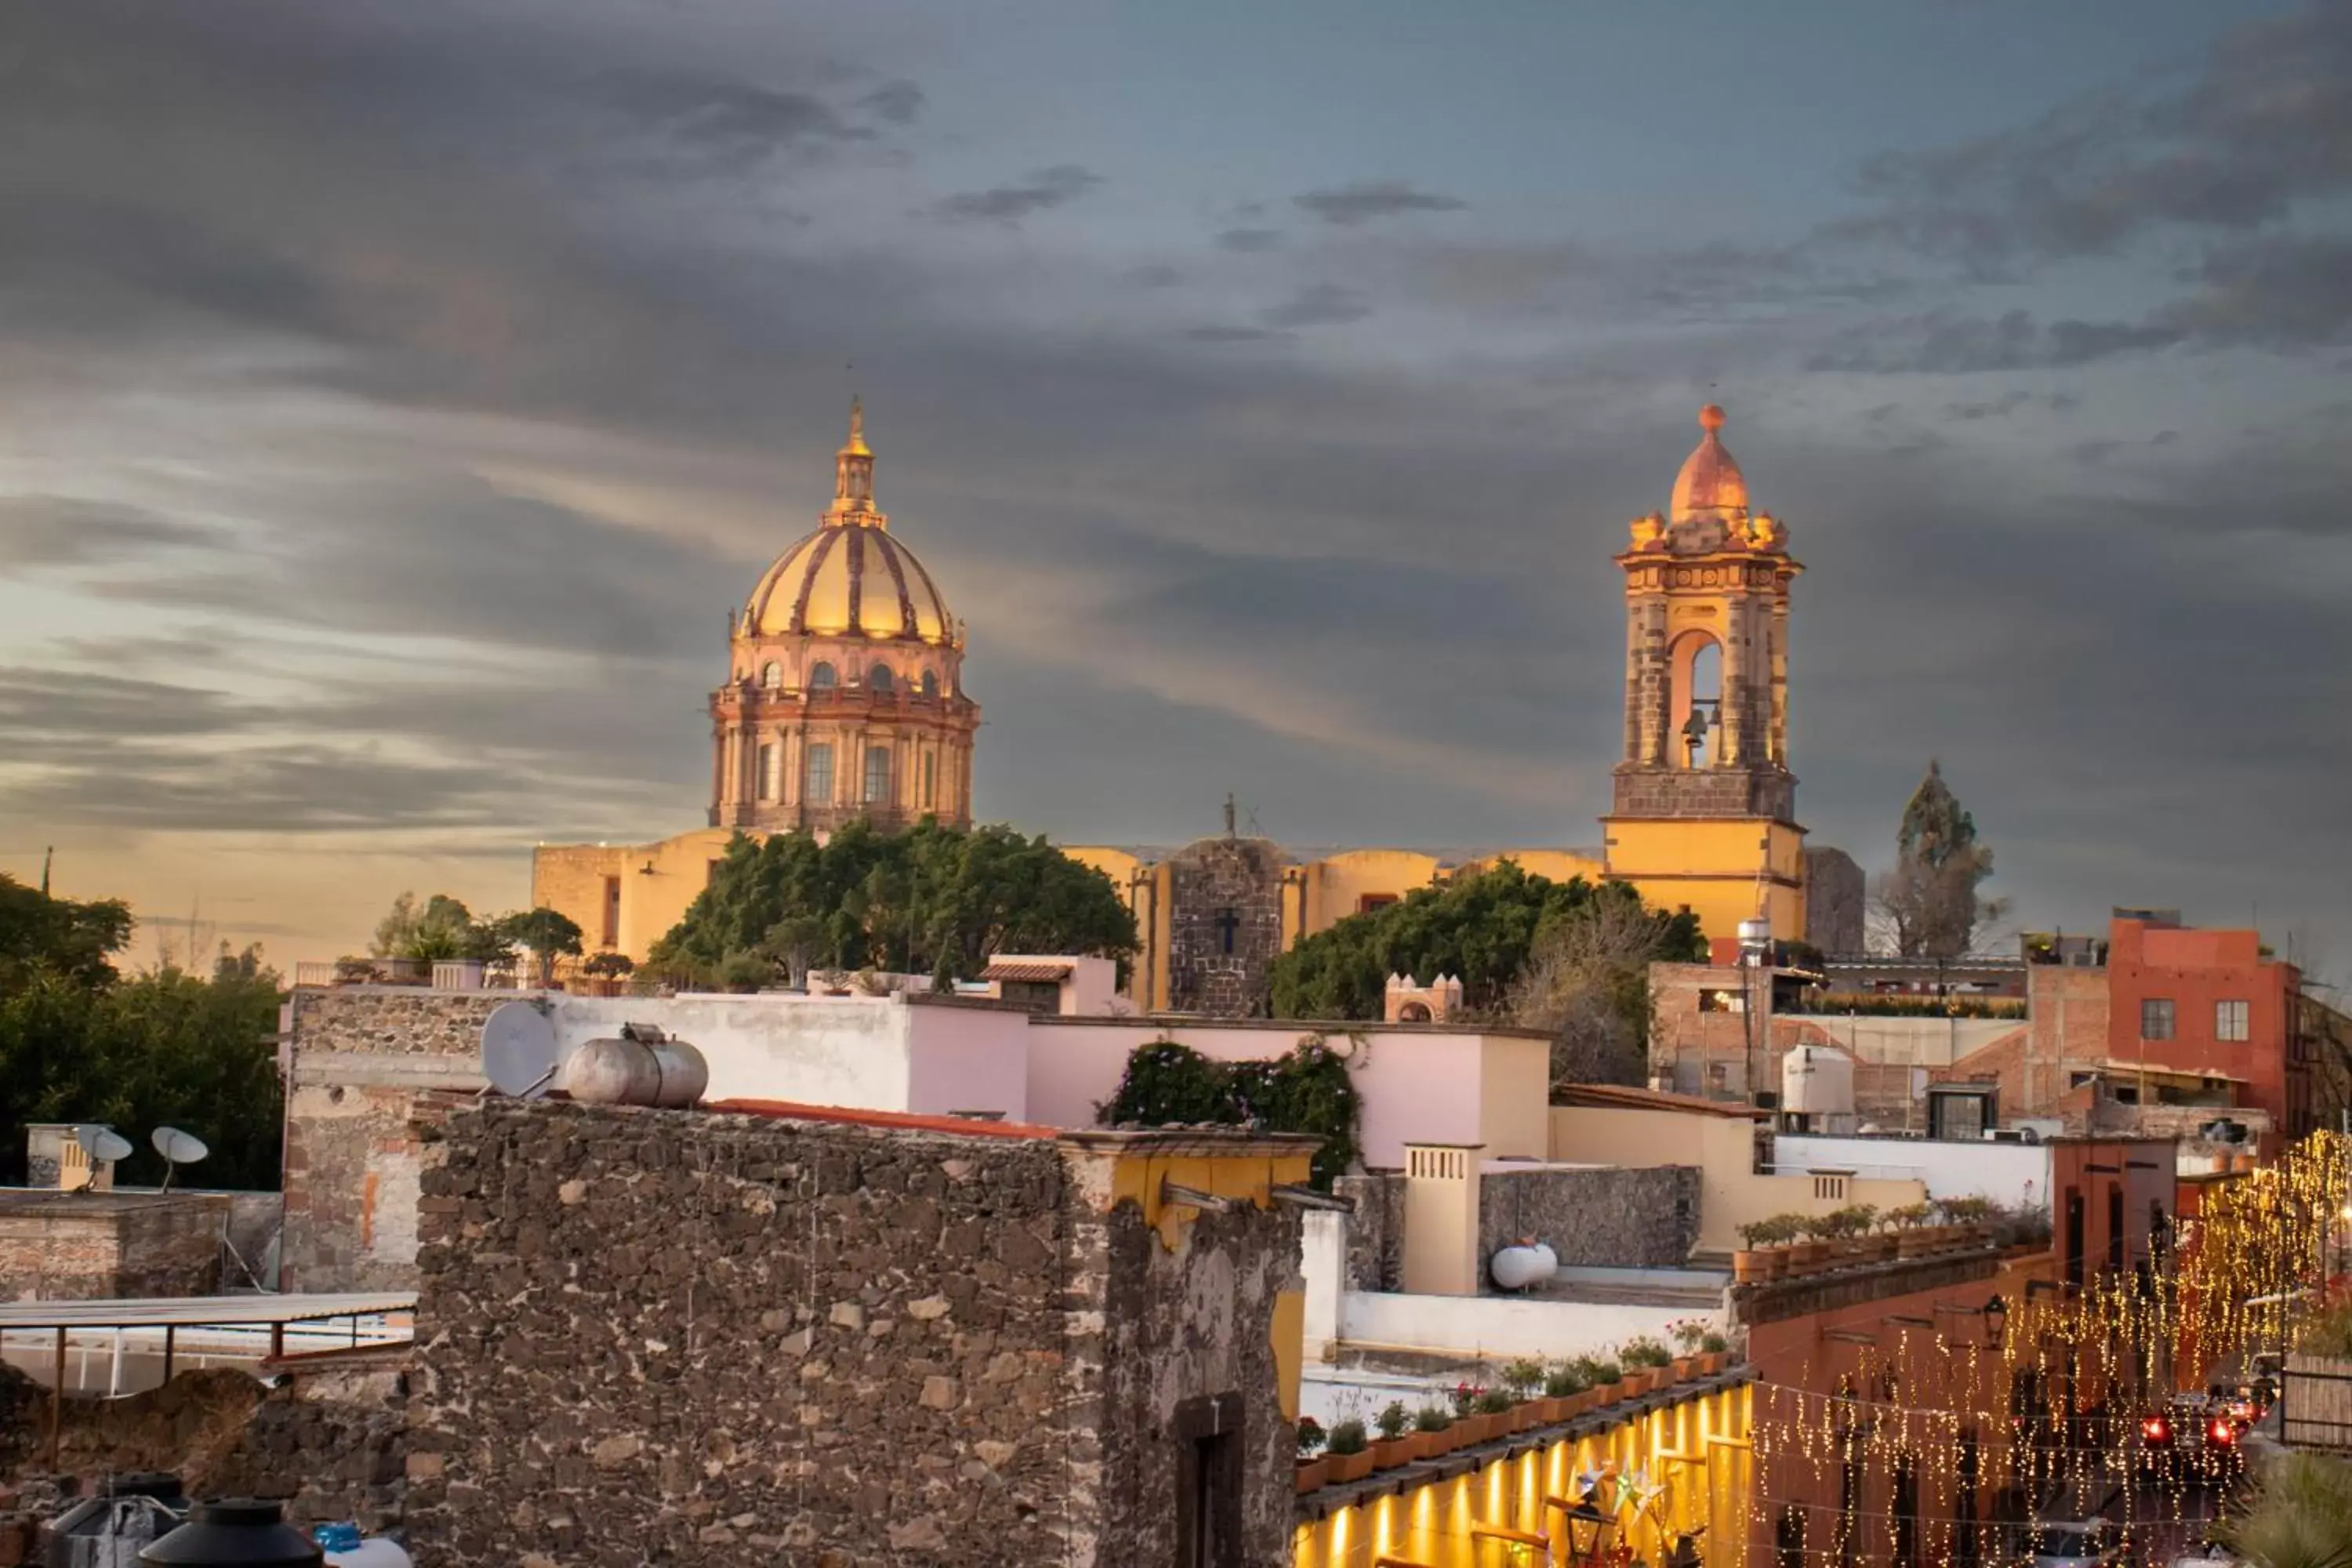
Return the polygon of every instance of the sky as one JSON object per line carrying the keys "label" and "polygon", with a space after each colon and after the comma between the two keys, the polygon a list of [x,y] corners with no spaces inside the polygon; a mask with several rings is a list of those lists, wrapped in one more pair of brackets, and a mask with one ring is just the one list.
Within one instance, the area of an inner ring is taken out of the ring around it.
{"label": "sky", "polygon": [[880,502],[971,628],[965,684],[982,705],[976,811],[1070,843],[1174,843],[1217,828],[1228,790],[1260,830],[1290,845],[1591,845],[1619,745],[1624,524],[1664,505],[1704,401],[1728,408],[1725,439],[1806,566],[1793,607],[1790,759],[1811,840],[1885,865],[1903,803],[1933,756],[1978,822],[2015,928],[2091,930],[2117,904],[2263,928],[2320,972],[2351,984],[2347,477],[2352,470],[2352,4],[2000,0],[1618,5],[1337,0],[1115,5],[978,0],[780,6],[772,0],[17,1],[0,23],[0,869],[73,896],[131,898],[156,942],[259,941],[280,962],[355,951],[397,892],[451,891],[485,912],[523,906],[534,842],[647,840],[701,825],[728,610],[823,510],[852,391],[865,396]]}

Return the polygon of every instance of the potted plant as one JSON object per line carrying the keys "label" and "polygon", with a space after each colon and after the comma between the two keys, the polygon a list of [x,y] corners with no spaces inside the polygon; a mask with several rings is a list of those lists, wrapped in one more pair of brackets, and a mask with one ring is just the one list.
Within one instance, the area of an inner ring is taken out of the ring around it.
{"label": "potted plant", "polygon": [[1370,1445],[1374,1469],[1383,1469],[1412,1462],[1422,1457],[1423,1447],[1418,1434],[1412,1427],[1411,1414],[1401,1401],[1391,1401],[1375,1416],[1374,1426],[1379,1436]]}
{"label": "potted plant", "polygon": [[1705,1374],[1709,1375],[1723,1370],[1729,1358],[1730,1344],[1727,1336],[1719,1331],[1708,1331],[1702,1335],[1700,1348],[1706,1363]]}
{"label": "potted plant", "polygon": [[1587,1358],[1590,1380],[1597,1394],[1595,1405],[1607,1405],[1625,1397],[1631,1392],[1625,1385],[1622,1368],[1616,1361],[1603,1357]]}
{"label": "potted plant", "polygon": [[1530,1422],[1539,1424],[1552,1418],[1547,1397],[1542,1391],[1545,1371],[1541,1362],[1522,1356],[1508,1363],[1502,1368],[1501,1384],[1517,1405],[1528,1407]]}
{"label": "potted plant", "polygon": [[1743,1246],[1733,1257],[1735,1284],[1763,1283],[1772,1277],[1776,1255],[1767,1250],[1773,1225],[1771,1219],[1760,1219],[1736,1226]]}
{"label": "potted plant", "polygon": [[1328,1482],[1338,1484],[1361,1479],[1371,1472],[1374,1460],[1368,1447],[1366,1427],[1361,1420],[1351,1417],[1336,1423],[1329,1431],[1326,1447]]}
{"label": "potted plant", "polygon": [[1889,1208],[1885,1217],[1896,1229],[1896,1254],[1899,1258],[1909,1259],[1927,1255],[1932,1249],[1931,1238],[1926,1227],[1934,1211],[1929,1203],[1924,1201]]}
{"label": "potted plant", "polygon": [[1882,1234],[1879,1228],[1880,1211],[1875,1205],[1859,1204],[1849,1206],[1844,1212],[1848,1217],[1849,1232],[1854,1242],[1854,1254],[1858,1261],[1872,1262],[1881,1261],[1892,1256],[1894,1246],[1892,1234]]}
{"label": "potted plant", "polygon": [[1837,1228],[1831,1215],[1794,1215],[1793,1224],[1794,1233],[1799,1238],[1791,1247],[1790,1273],[1794,1275],[1816,1272],[1829,1260],[1832,1241]]}
{"label": "potted plant", "polygon": [[1508,1434],[1519,1429],[1518,1406],[1507,1391],[1494,1387],[1482,1393],[1477,1401],[1477,1411],[1490,1421],[1487,1433],[1489,1438]]}
{"label": "potted plant", "polygon": [[1469,1447],[1484,1441],[1491,1433],[1494,1425],[1478,1409],[1479,1400],[1486,1391],[1482,1385],[1474,1385],[1465,1381],[1457,1384],[1450,1394],[1458,1437],[1456,1447]]}
{"label": "potted plant", "polygon": [[1453,1451],[1459,1440],[1452,1415],[1443,1405],[1430,1405],[1423,1407],[1416,1415],[1415,1425],[1422,1441],[1423,1458],[1433,1458]]}
{"label": "potted plant", "polygon": [[1639,1394],[1654,1391],[1664,1382],[1673,1359],[1671,1353],[1662,1342],[1648,1336],[1636,1336],[1621,1346],[1619,1355],[1620,1363],[1631,1373],[1639,1373],[1640,1384],[1633,1392]]}
{"label": "potted plant", "polygon": [[1589,1381],[1582,1373],[1580,1361],[1561,1361],[1549,1371],[1544,1381],[1544,1392],[1553,1409],[1552,1421],[1571,1420],[1591,1407],[1592,1398]]}
{"label": "potted plant", "polygon": [[1310,1416],[1302,1416],[1296,1427],[1297,1456],[1296,1491],[1302,1495],[1318,1489],[1328,1480],[1328,1460],[1322,1456],[1327,1436],[1320,1425]]}
{"label": "potted plant", "polygon": [[635,967],[634,962],[627,954],[617,952],[600,952],[585,960],[580,966],[583,973],[589,977],[589,994],[595,996],[618,996],[624,992],[623,981]]}
{"label": "potted plant", "polygon": [[1677,1352],[1673,1363],[1673,1376],[1677,1383],[1700,1374],[1701,1366],[1699,1352],[1700,1342],[1706,1331],[1704,1324],[1696,1320],[1684,1319],[1669,1323],[1667,1331]]}

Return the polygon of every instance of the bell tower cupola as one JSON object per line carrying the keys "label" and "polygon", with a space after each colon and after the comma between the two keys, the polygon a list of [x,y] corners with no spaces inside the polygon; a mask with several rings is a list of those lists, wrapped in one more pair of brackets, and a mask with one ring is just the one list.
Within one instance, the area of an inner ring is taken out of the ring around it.
{"label": "bell tower cupola", "polygon": [[1697,910],[1708,936],[1731,936],[1743,919],[1769,918],[1778,937],[1803,936],[1802,841],[1787,750],[1789,589],[1802,567],[1789,555],[1787,531],[1776,518],[1752,508],[1746,477],[1721,439],[1726,412],[1711,404],[1700,411],[1701,438],[1676,475],[1668,510],[1635,519],[1618,564],[1624,573],[1627,629],[1622,756],[1613,771],[1612,812],[1603,822],[1610,873],[1642,883],[1652,902]]}

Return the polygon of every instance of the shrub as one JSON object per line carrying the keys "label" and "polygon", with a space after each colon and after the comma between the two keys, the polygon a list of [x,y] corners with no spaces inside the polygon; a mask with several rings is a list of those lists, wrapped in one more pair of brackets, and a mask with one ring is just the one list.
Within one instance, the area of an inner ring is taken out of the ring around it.
{"label": "shrub", "polygon": [[1667,1326],[1668,1338],[1685,1353],[1688,1354],[1696,1351],[1706,1328],[1700,1321],[1685,1319],[1674,1321]]}
{"label": "shrub", "polygon": [[1375,1420],[1375,1426],[1383,1439],[1393,1440],[1402,1436],[1412,1419],[1404,1405],[1399,1401],[1392,1401],[1379,1413]]}
{"label": "shrub", "polygon": [[1496,1415],[1508,1412],[1515,1404],[1509,1394],[1500,1389],[1493,1389],[1481,1394],[1477,1398],[1475,1407],[1479,1414]]}
{"label": "shrub", "polygon": [[1925,1226],[1932,1216],[1934,1211],[1931,1203],[1924,1201],[1894,1207],[1886,1212],[1886,1219],[1897,1226],[1906,1229],[1915,1229]]}
{"label": "shrub", "polygon": [[1441,1432],[1448,1429],[1452,1424],[1452,1417],[1445,1409],[1438,1405],[1433,1405],[1424,1406],[1417,1413],[1415,1419],[1416,1429],[1424,1433]]}
{"label": "shrub", "polygon": [[1362,1048],[1344,1058],[1318,1035],[1307,1035],[1283,1057],[1264,1060],[1217,1061],[1165,1037],[1137,1047],[1130,1055],[1119,1084],[1110,1100],[1095,1108],[1103,1125],[1260,1124],[1273,1131],[1308,1133],[1323,1139],[1311,1162],[1312,1183],[1326,1191],[1360,1154],[1360,1097],[1351,1079],[1350,1062],[1362,1060]]}
{"label": "shrub", "polygon": [[627,954],[617,952],[601,952],[585,960],[581,966],[583,973],[600,978],[619,978],[630,974],[635,968],[634,962]]}
{"label": "shrub", "polygon": [[721,989],[731,993],[745,994],[757,992],[774,977],[772,963],[750,952],[737,952],[727,957],[717,967],[717,981]]}
{"label": "shrub", "polygon": [[1363,1452],[1367,1445],[1366,1427],[1360,1419],[1350,1418],[1336,1423],[1328,1433],[1326,1450],[1332,1455],[1346,1456]]}
{"label": "shrub", "polygon": [[1584,1392],[1591,1386],[1578,1362],[1569,1361],[1555,1364],[1544,1380],[1544,1394],[1549,1398],[1566,1398]]}
{"label": "shrub", "polygon": [[1728,1352],[1729,1342],[1723,1333],[1713,1331],[1704,1333],[1700,1342],[1700,1348],[1705,1353],[1718,1354]]}
{"label": "shrub", "polygon": [[1301,1459],[1310,1459],[1324,1447],[1328,1436],[1319,1424],[1312,1416],[1302,1416],[1296,1427],[1297,1453]]}
{"label": "shrub", "polygon": [[1463,1382],[1458,1384],[1449,1395],[1456,1417],[1466,1416],[1474,1412],[1478,1400],[1486,1392],[1485,1387]]}
{"label": "shrub", "polygon": [[1606,1358],[1582,1358],[1591,1386],[1604,1386],[1618,1382],[1623,1373],[1617,1361]]}
{"label": "shrub", "polygon": [[1524,1357],[1509,1362],[1502,1370],[1501,1376],[1503,1386],[1517,1397],[1523,1400],[1532,1396],[1544,1381],[1545,1372],[1540,1362]]}

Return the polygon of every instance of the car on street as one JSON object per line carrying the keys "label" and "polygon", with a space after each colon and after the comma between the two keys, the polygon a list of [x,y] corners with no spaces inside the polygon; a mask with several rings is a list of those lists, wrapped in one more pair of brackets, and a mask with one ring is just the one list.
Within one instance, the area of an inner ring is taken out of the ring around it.
{"label": "car on street", "polygon": [[2101,1519],[2074,1521],[2035,1521],[2018,1527],[2017,1547],[2011,1559],[2011,1568],[2132,1568],[2127,1534],[2119,1527]]}
{"label": "car on street", "polygon": [[2251,1418],[2242,1415],[2236,1402],[2192,1394],[2178,1396],[2143,1414],[2130,1439],[2135,1471],[2142,1482],[2218,1489],[2229,1486],[2242,1474],[2245,1459],[2240,1444]]}

